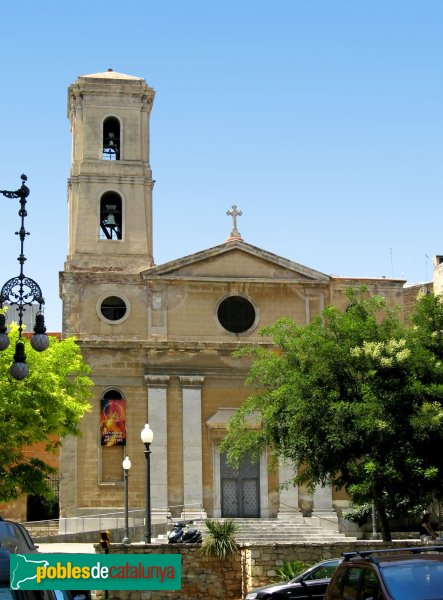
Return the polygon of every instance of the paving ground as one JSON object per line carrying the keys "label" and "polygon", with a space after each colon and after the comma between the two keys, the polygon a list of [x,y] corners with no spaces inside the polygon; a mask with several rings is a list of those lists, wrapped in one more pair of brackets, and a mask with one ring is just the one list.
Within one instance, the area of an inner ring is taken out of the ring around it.
{"label": "paving ground", "polygon": [[91,553],[95,554],[94,544],[90,543],[42,543],[36,542],[41,553]]}

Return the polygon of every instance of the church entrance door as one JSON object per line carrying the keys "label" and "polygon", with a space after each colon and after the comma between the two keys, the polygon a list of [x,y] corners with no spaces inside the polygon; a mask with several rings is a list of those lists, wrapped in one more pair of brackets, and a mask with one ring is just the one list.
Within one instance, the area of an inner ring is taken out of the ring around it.
{"label": "church entrance door", "polygon": [[260,466],[258,461],[252,463],[248,458],[244,458],[240,461],[238,469],[234,469],[227,464],[227,459],[225,454],[220,454],[220,461],[221,491],[221,511],[222,517],[255,518],[260,516]]}

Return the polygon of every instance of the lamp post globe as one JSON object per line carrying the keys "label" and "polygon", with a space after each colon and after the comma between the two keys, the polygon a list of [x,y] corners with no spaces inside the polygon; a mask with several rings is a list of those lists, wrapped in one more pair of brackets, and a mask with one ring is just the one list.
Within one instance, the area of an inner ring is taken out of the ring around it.
{"label": "lamp post globe", "polygon": [[151,444],[153,440],[153,432],[149,425],[150,424],[145,424],[144,428],[141,432],[141,439],[144,444]]}
{"label": "lamp post globe", "polygon": [[28,366],[26,362],[26,357],[24,347],[24,343],[21,341],[17,341],[15,349],[14,360],[9,370],[10,375],[17,380],[21,380],[27,377],[29,370]]}
{"label": "lamp post globe", "polygon": [[46,332],[46,328],[44,324],[44,316],[41,312],[36,315],[36,323],[34,329],[34,333],[31,339],[31,345],[33,349],[39,352],[46,350],[49,346],[49,339],[45,332]]}
{"label": "lamp post globe", "polygon": [[8,335],[7,336],[6,318],[4,314],[0,314],[0,351],[2,351],[8,348],[10,344],[10,341]]}

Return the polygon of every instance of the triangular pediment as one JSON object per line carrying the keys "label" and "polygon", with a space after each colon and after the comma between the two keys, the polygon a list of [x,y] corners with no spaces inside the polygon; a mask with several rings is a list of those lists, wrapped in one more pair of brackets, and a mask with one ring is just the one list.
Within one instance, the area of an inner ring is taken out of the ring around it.
{"label": "triangular pediment", "polygon": [[177,279],[208,279],[275,280],[312,281],[325,282],[330,280],[329,276],[239,240],[227,242],[218,246],[159,265],[153,267],[143,272],[142,276],[146,279],[156,278]]}

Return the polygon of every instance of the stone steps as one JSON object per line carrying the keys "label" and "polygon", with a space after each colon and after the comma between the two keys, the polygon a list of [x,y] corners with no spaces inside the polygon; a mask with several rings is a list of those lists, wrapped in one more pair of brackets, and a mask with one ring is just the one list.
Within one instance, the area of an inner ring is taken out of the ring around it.
{"label": "stone steps", "polygon": [[[240,543],[285,543],[296,542],[301,543],[305,542],[324,543],[329,543],[343,541],[351,541],[356,539],[339,532],[337,523],[326,523],[327,529],[318,525],[318,519],[305,518],[297,515],[295,518],[255,519],[231,519],[240,527],[235,539]],[[190,525],[201,530],[204,539],[207,529],[204,522],[196,521],[194,525]],[[155,543],[163,543],[167,542],[167,535],[162,535],[152,541]],[[220,521],[224,521],[224,519],[214,519]]]}

